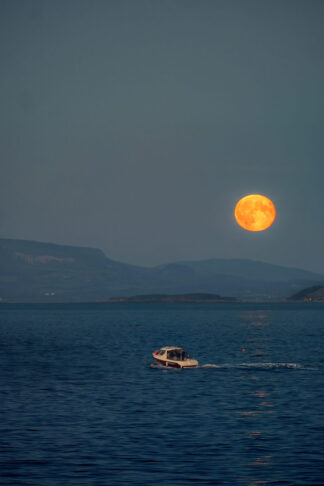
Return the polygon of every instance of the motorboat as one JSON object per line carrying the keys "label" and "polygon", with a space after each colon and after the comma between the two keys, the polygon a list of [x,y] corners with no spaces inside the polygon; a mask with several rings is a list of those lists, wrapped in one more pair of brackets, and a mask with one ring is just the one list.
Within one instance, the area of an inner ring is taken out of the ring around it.
{"label": "motorboat", "polygon": [[192,358],[185,352],[183,348],[175,346],[167,346],[155,351],[151,354],[155,360],[159,365],[167,367],[180,368],[198,368],[198,361]]}

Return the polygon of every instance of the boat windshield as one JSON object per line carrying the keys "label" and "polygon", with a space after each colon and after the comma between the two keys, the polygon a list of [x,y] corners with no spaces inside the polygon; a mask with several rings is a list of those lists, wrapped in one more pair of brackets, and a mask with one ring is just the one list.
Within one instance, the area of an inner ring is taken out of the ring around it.
{"label": "boat windshield", "polygon": [[182,361],[183,361],[189,357],[187,353],[186,354],[184,350],[169,350],[167,354],[167,358],[171,360]]}

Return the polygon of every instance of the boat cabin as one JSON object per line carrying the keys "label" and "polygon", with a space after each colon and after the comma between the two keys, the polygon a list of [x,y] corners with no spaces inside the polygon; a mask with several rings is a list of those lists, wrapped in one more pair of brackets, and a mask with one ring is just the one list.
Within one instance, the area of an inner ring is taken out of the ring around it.
{"label": "boat cabin", "polygon": [[188,354],[182,348],[178,347],[165,347],[161,349],[156,353],[156,357],[160,357],[165,359],[177,361],[183,361],[190,358]]}
{"label": "boat cabin", "polygon": [[194,368],[198,367],[198,361],[194,359],[190,358],[190,356],[185,352],[183,348],[175,346],[171,346],[167,347],[163,347],[153,353],[152,354],[154,358],[160,365],[168,367],[168,366],[176,368]]}

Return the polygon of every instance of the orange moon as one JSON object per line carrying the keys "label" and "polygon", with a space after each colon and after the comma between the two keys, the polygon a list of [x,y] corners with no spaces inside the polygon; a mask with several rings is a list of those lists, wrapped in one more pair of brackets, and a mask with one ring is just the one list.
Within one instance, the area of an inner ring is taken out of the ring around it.
{"label": "orange moon", "polygon": [[276,216],[276,210],[272,201],[265,196],[257,194],[251,194],[240,199],[236,205],[235,210],[235,219],[240,226],[246,230],[251,231],[262,231],[270,227],[274,221]]}

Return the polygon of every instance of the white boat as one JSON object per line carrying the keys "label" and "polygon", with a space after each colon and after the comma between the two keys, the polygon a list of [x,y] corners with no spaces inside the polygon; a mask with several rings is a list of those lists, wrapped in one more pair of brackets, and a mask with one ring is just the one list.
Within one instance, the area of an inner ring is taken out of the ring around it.
{"label": "white boat", "polygon": [[198,368],[198,361],[192,358],[185,352],[183,348],[175,346],[167,346],[155,351],[152,355],[156,362],[162,366],[168,367],[179,368]]}

